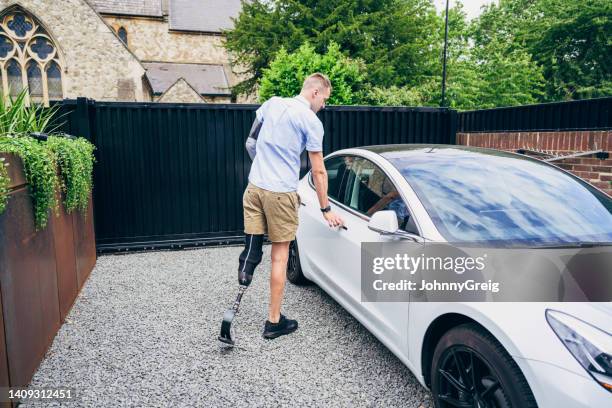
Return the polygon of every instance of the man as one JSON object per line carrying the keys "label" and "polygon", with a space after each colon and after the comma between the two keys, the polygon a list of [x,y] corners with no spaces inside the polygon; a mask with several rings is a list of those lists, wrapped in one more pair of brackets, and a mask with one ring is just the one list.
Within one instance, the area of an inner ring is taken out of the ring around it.
{"label": "man", "polygon": [[328,78],[319,72],[305,78],[300,94],[293,98],[274,97],[264,103],[256,112],[256,117],[247,140],[246,147],[253,161],[249,176],[249,184],[243,196],[245,235],[245,248],[239,259],[239,284],[249,286],[255,267],[261,261],[263,234],[267,233],[272,245],[271,253],[270,298],[268,319],[265,323],[263,337],[271,339],[294,332],[298,328],[297,320],[288,319],[280,312],[286,277],[286,269],[290,242],[295,239],[298,223],[299,197],[297,193],[300,167],[300,156],[304,149],[308,151],[314,181],[321,210],[330,227],[341,227],[344,221],[331,211],[327,196],[327,175],[323,160],[322,145],[324,129],[316,113],[323,108],[331,93],[331,84]]}

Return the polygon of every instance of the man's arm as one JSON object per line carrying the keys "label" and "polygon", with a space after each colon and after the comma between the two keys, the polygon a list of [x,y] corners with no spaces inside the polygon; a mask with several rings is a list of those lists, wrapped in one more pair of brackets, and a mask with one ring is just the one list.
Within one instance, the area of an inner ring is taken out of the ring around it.
{"label": "man's arm", "polygon": [[375,213],[387,207],[387,205],[398,197],[399,197],[399,193],[395,190],[394,190],[381,197],[378,202],[374,204],[371,208],[366,211],[366,215],[371,216]]}
{"label": "man's arm", "polygon": [[245,144],[245,147],[251,159],[254,160],[256,153],[256,145],[258,137],[260,131],[262,126],[262,122],[256,117],[253,122],[252,126]]}
{"label": "man's arm", "polygon": [[[323,155],[322,152],[308,152],[311,165],[311,170],[321,210],[329,206],[329,202],[327,194],[328,190],[328,178],[323,159]],[[327,221],[330,227],[334,227],[344,225],[343,219],[331,211],[322,214]]]}

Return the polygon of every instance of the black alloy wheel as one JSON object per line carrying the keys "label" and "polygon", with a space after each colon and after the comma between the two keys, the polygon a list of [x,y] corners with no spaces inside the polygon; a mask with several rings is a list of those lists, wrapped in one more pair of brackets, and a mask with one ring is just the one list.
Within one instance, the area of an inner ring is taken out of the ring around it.
{"label": "black alloy wheel", "polygon": [[294,284],[299,285],[306,285],[310,283],[310,281],[304,277],[301,267],[297,242],[297,240],[295,240],[290,243],[289,250],[289,255],[287,265],[287,279]]}
{"label": "black alloy wheel", "polygon": [[529,385],[520,368],[512,357],[492,334],[476,323],[466,323],[452,328],[441,337],[434,351],[431,368],[431,388],[436,408],[537,408],[537,403]]}
{"label": "black alloy wheel", "polygon": [[445,350],[441,358],[441,362],[437,374],[440,387],[437,396],[442,403],[441,407],[505,408],[510,406],[499,379],[490,366],[476,351],[464,346],[453,346]]}

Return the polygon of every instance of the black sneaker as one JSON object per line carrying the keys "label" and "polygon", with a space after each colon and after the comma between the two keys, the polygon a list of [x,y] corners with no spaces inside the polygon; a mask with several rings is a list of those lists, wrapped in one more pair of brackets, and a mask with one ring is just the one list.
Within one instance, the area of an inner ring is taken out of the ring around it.
{"label": "black sneaker", "polygon": [[283,335],[289,334],[297,330],[298,326],[298,322],[295,320],[288,319],[283,315],[281,313],[280,318],[278,323],[272,323],[267,320],[264,328],[263,337],[267,339],[273,339]]}

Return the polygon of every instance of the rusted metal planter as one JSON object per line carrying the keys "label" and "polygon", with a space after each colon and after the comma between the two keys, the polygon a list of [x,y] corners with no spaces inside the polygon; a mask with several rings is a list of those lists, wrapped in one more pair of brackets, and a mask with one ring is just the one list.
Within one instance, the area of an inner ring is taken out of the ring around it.
{"label": "rusted metal planter", "polygon": [[63,322],[77,296],[79,288],[77,277],[75,246],[73,231],[74,224],[72,215],[67,214],[61,205],[59,217],[51,216],[49,222],[49,226],[53,233],[58,289],[58,296],[60,316],[61,322]]}
{"label": "rusted metal planter", "polygon": [[74,248],[75,253],[78,291],[80,291],[88,278],[95,265],[97,257],[96,252],[94,225],[94,219],[93,200],[90,194],[88,209],[85,215],[78,211],[72,212],[73,226]]}
{"label": "rusted metal planter", "polygon": [[50,216],[48,227],[40,231],[35,231],[32,204],[27,183],[24,176],[21,160],[15,156],[0,153],[8,161],[11,192],[6,210],[0,217],[0,288],[4,341],[0,335],[0,386],[24,386],[28,384],[70,309],[95,263],[95,245],[90,201],[90,213],[86,219],[79,213],[68,214],[61,208],[59,217]]}

